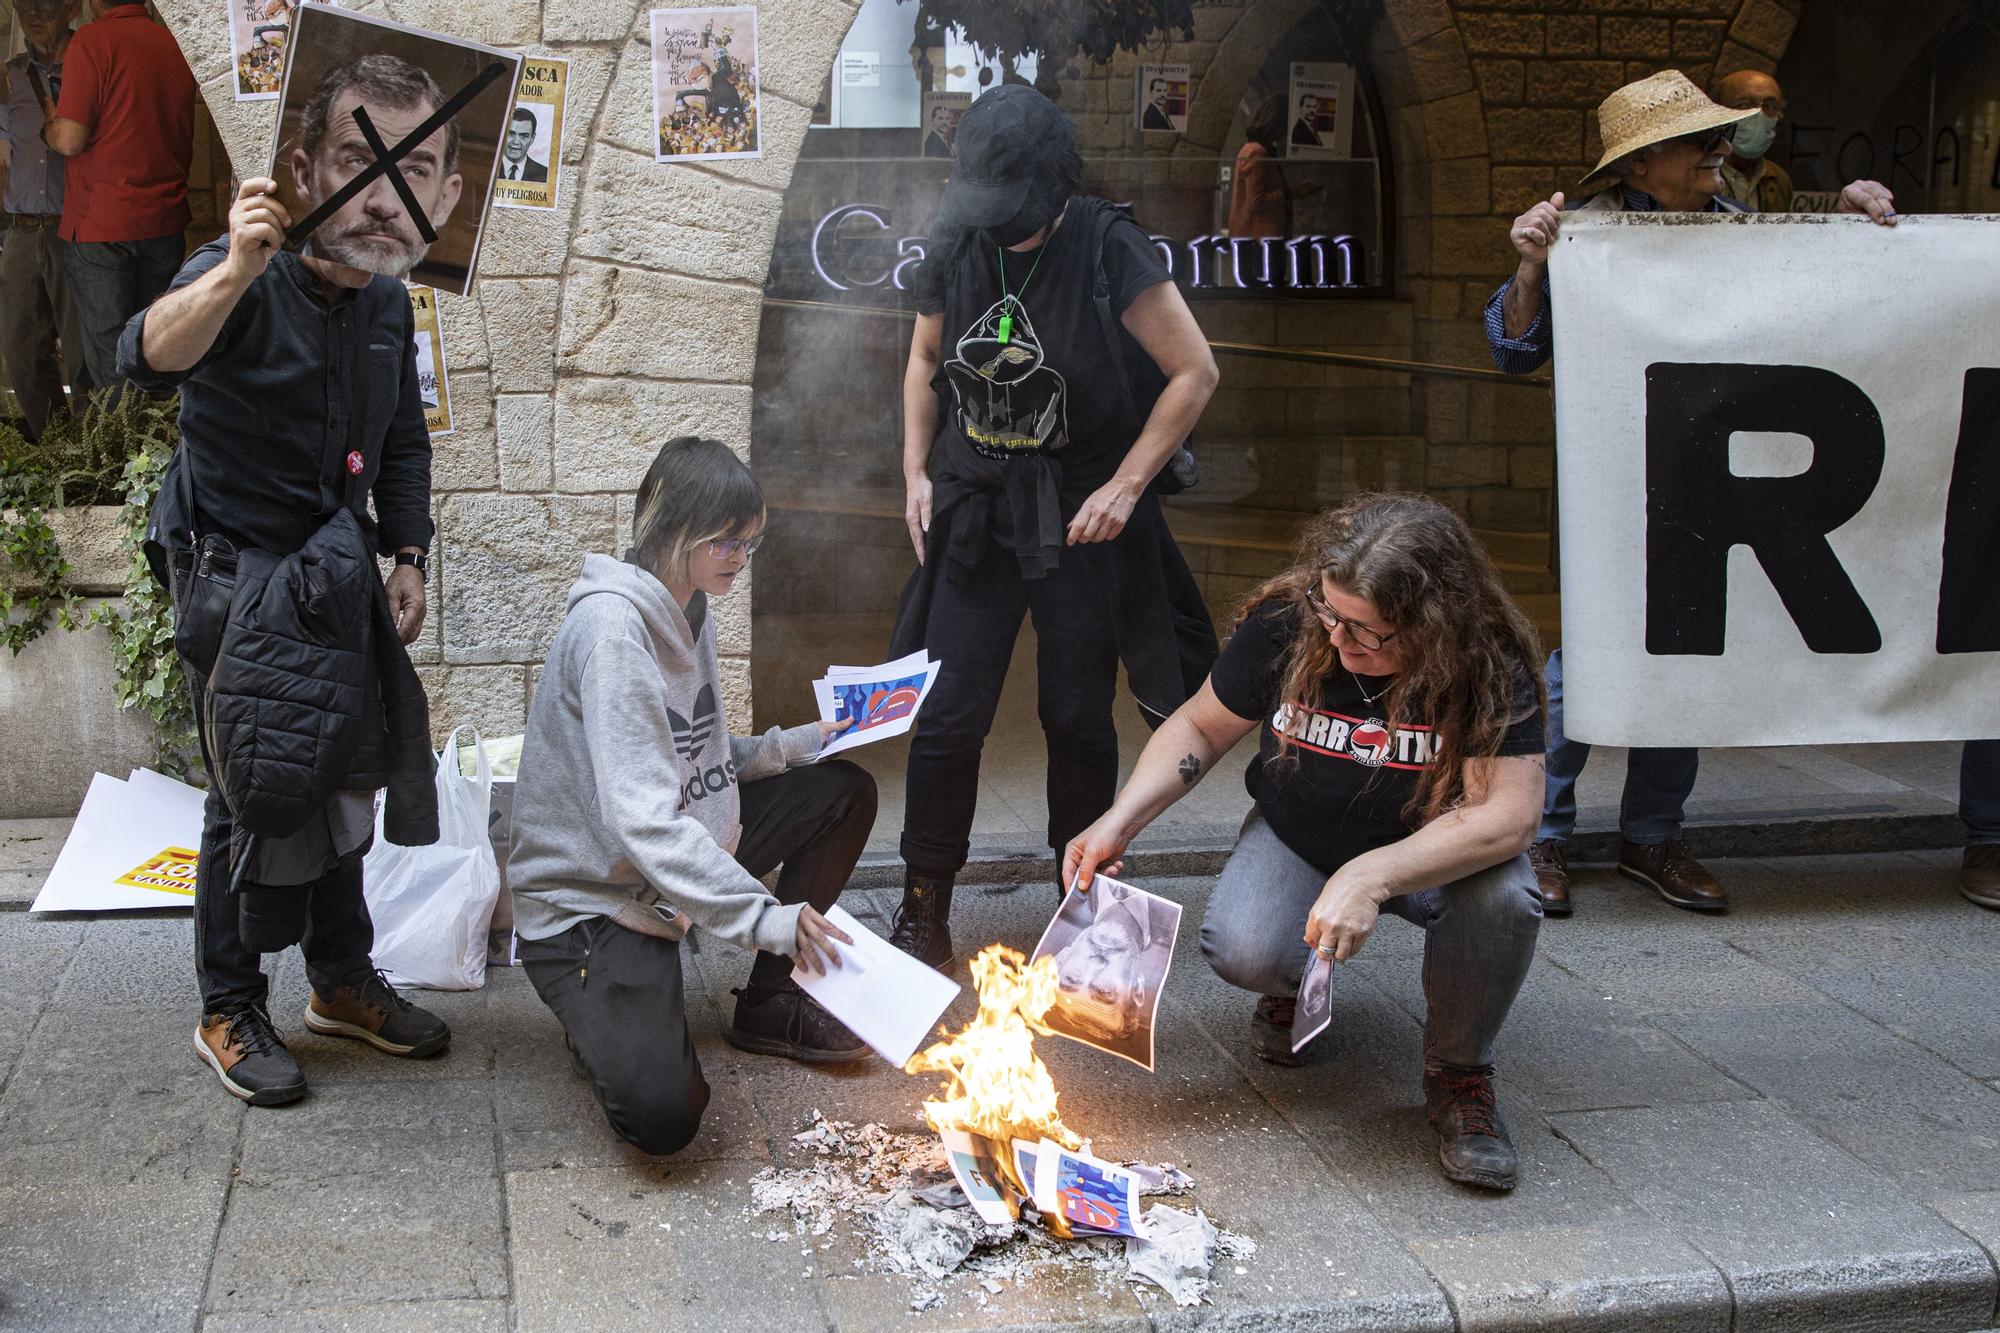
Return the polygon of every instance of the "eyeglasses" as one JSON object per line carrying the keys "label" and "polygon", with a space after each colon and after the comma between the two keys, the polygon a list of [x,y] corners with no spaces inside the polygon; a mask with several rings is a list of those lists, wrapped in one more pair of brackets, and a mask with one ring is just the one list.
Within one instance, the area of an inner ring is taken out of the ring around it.
{"label": "eyeglasses", "polygon": [[1732,142],[1737,127],[1733,123],[1715,129],[1700,131],[1667,139],[1655,147],[1662,147],[1668,144],[1686,144],[1706,155],[1725,143]]}
{"label": "eyeglasses", "polygon": [[746,558],[754,555],[764,541],[765,533],[760,533],[750,538],[711,539],[707,542],[707,549],[710,556],[718,560],[734,559],[739,554]]}
{"label": "eyeglasses", "polygon": [[1395,631],[1381,633],[1361,625],[1357,622],[1339,615],[1332,610],[1316,587],[1307,587],[1305,598],[1311,610],[1329,632],[1337,628],[1345,627],[1350,637],[1365,651],[1378,651],[1391,639],[1395,637]]}

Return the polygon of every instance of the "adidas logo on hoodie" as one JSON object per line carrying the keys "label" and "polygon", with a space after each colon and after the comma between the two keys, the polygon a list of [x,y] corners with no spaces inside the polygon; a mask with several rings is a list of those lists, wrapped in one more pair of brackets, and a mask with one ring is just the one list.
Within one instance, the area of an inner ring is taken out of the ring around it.
{"label": "adidas logo on hoodie", "polygon": [[736,780],[736,767],[732,758],[703,770],[699,768],[699,758],[718,725],[718,712],[713,686],[703,685],[695,697],[692,721],[670,707],[667,711],[676,750],[683,762],[695,769],[687,779],[681,792],[681,808],[685,809],[709,796],[727,790]]}

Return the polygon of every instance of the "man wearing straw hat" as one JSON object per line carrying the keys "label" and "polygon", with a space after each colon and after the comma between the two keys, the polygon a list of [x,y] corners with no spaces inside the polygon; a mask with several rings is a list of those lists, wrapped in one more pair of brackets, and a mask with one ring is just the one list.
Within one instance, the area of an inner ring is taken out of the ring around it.
{"label": "man wearing straw hat", "polygon": [[[1554,333],[1547,264],[1565,211],[1746,212],[1746,204],[1724,196],[1723,168],[1735,129],[1761,110],[1724,107],[1710,100],[1680,72],[1670,69],[1624,86],[1605,99],[1596,111],[1604,155],[1579,186],[1588,201],[1569,201],[1559,192],[1515,219],[1509,231],[1520,265],[1486,305],[1484,323],[1496,366],[1510,374],[1528,374],[1550,360]],[[1655,889],[1668,903],[1696,911],[1725,911],[1728,898],[1712,874],[1682,848],[1683,809],[1697,776],[1698,750],[1684,747],[1631,748],[1621,807],[1620,874]],[[1575,789],[1590,747],[1565,737],[1562,726],[1562,657],[1557,649],[1546,666],[1550,706],[1544,815],[1531,856],[1549,917],[1571,914],[1565,846],[1577,816]],[[1838,211],[1864,213],[1880,224],[1895,225],[1892,193],[1876,181],[1855,181],[1843,190]]]}

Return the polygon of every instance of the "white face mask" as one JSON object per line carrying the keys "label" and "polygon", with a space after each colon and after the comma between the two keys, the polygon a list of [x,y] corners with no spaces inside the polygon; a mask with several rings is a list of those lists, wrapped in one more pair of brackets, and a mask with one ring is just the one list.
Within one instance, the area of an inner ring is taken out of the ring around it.
{"label": "white face mask", "polygon": [[1767,114],[1760,112],[1753,117],[1738,123],[1733,140],[1733,153],[1740,158],[1750,160],[1761,158],[1773,146],[1778,122]]}

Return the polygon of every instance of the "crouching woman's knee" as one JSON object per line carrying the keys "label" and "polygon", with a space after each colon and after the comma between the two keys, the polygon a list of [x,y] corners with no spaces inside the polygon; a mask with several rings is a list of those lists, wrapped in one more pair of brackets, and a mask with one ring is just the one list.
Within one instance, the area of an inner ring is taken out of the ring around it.
{"label": "crouching woman's knee", "polygon": [[616,1135],[645,1154],[667,1156],[688,1147],[699,1132],[702,1117],[710,1098],[710,1090],[704,1080],[680,1089],[655,1089],[621,1098],[607,1091],[604,1099],[607,1118]]}
{"label": "crouching woman's knee", "polygon": [[1303,943],[1282,952],[1272,949],[1269,930],[1256,930],[1257,922],[1212,912],[1203,921],[1200,936],[1201,952],[1215,974],[1226,983],[1259,995],[1288,995],[1296,993],[1305,947]]}
{"label": "crouching woman's knee", "polygon": [[1454,884],[1447,898],[1450,910],[1472,920],[1478,927],[1498,932],[1538,930],[1543,918],[1542,901],[1533,870],[1526,856],[1521,855],[1466,877]]}

